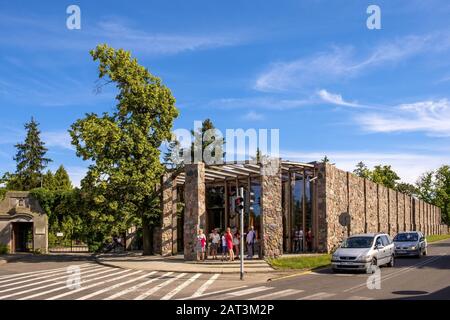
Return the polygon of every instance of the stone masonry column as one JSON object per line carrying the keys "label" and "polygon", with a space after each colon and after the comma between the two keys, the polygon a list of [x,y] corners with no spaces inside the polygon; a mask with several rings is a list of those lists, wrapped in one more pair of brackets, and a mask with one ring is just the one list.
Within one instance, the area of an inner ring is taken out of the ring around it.
{"label": "stone masonry column", "polygon": [[174,202],[174,192],[176,195],[176,185],[175,178],[171,173],[167,173],[162,176],[161,181],[161,203],[162,219],[160,236],[161,246],[161,255],[166,256],[172,255],[174,242],[173,235],[173,215],[176,215],[176,198]]}
{"label": "stone masonry column", "polygon": [[200,228],[204,230],[205,226],[206,207],[205,200],[205,165],[202,161],[198,163],[185,165],[185,180],[184,197],[185,201],[184,218],[184,258],[187,260],[196,260],[195,246],[197,233]]}
{"label": "stone masonry column", "polygon": [[281,163],[279,159],[270,159],[261,164],[261,194],[262,216],[262,235],[261,239],[262,243],[263,256],[268,257],[274,257],[281,256],[283,251],[282,205],[282,190],[281,167]]}

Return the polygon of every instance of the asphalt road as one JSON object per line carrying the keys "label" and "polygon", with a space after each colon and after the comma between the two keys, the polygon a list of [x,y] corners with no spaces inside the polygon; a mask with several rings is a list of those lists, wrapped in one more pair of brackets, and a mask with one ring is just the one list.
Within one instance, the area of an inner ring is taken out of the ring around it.
{"label": "asphalt road", "polygon": [[[428,255],[420,258],[405,257],[396,259],[396,264],[394,268],[380,267],[380,278],[366,274],[342,273],[335,274],[329,269],[272,281],[259,286],[253,286],[248,288],[235,290],[218,296],[212,295],[204,298],[246,299],[265,300],[283,299],[314,300],[362,300],[385,299],[441,299],[450,300],[450,240],[429,244]],[[367,284],[369,278],[369,287]]]}
{"label": "asphalt road", "polygon": [[[254,300],[297,299],[316,300],[331,299],[358,300],[381,299],[450,299],[450,240],[429,244],[428,256],[420,258],[397,258],[395,268],[381,268],[379,279],[374,275],[346,273],[335,274],[329,269],[267,281],[267,276],[257,275],[246,275],[246,281],[240,281],[236,275],[145,271],[115,268],[97,264],[93,258],[87,255],[60,255],[24,258],[19,261],[0,265],[0,300],[76,300],[114,300],[118,299],[135,300],[163,299]],[[81,280],[80,287],[77,286],[77,279]],[[369,288],[367,284],[368,279],[372,280]]]}

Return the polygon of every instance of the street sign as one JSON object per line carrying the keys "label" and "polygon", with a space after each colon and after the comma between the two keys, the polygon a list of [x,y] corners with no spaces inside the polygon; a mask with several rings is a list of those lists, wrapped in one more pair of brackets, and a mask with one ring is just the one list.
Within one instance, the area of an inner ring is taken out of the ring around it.
{"label": "street sign", "polygon": [[57,232],[56,235],[58,237],[62,237],[65,235],[61,232]]}

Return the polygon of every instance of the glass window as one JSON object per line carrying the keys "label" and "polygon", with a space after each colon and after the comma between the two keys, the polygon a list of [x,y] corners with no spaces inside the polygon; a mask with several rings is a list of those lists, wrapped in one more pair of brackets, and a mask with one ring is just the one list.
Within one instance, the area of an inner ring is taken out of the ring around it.
{"label": "glass window", "polygon": [[389,239],[387,236],[381,236],[382,242],[384,246],[386,246],[390,244],[390,240]]}

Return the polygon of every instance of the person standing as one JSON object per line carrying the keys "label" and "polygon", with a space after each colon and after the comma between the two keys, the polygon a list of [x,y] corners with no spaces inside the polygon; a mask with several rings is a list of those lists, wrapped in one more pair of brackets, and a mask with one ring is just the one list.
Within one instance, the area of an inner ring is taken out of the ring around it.
{"label": "person standing", "polygon": [[247,257],[248,259],[252,259],[254,254],[254,245],[256,236],[253,225],[249,228],[249,232],[247,233],[246,240],[248,253]]}
{"label": "person standing", "polygon": [[231,231],[232,230],[228,227],[226,231],[225,238],[228,252],[230,261],[234,261],[233,243],[233,237]]}
{"label": "person standing", "polygon": [[233,239],[233,243],[235,254],[236,257],[239,258],[239,253],[240,237],[240,233],[237,231],[234,235]]}
{"label": "person standing", "polygon": [[312,252],[312,247],[313,237],[314,239],[312,232],[308,227],[306,230],[306,238],[305,238],[307,246],[307,250],[308,252]]}
{"label": "person standing", "polygon": [[198,231],[196,247],[197,257],[197,261],[206,259],[205,258],[205,253],[206,241],[206,237],[203,233],[203,231],[204,230],[200,229]]}
{"label": "person standing", "polygon": [[228,253],[227,244],[225,234],[224,232],[221,237],[222,251],[222,261],[226,258]]}
{"label": "person standing", "polygon": [[217,250],[220,243],[220,235],[218,234],[216,229],[214,229],[210,235],[211,246],[211,250],[210,254],[214,260],[217,259]]}

